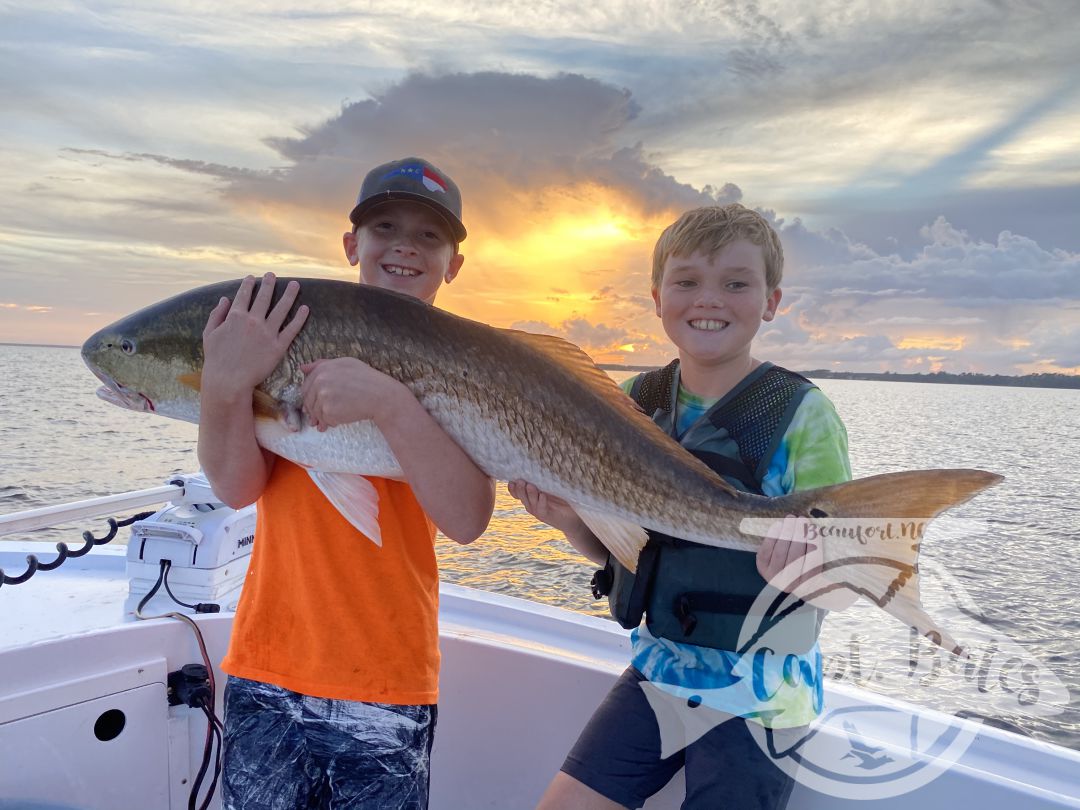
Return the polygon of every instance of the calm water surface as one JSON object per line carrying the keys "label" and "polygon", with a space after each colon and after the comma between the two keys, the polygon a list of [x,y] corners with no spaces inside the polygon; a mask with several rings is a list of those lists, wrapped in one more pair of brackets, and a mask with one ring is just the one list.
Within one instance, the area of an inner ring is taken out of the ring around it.
{"label": "calm water surface", "polygon": [[[934,655],[926,643],[913,643],[906,629],[883,612],[862,602],[850,610],[828,616],[822,638],[829,677],[949,712],[973,713],[1012,725],[1024,733],[1080,750],[1080,451],[1080,392],[1061,390],[826,380],[820,383],[848,426],[855,476],[931,467],[978,467],[1004,473],[1007,481],[950,514],[965,520],[930,528],[922,552],[923,600],[927,608],[975,652],[967,667]],[[121,410],[95,398],[96,382],[73,349],[0,346],[0,514],[161,484],[176,473],[196,471],[195,426]],[[438,552],[444,580],[604,616],[607,603],[593,602],[587,585],[594,567],[574,552],[559,533],[533,520],[500,485],[494,518],[486,535],[467,548],[440,538]],[[40,531],[33,539],[77,541],[86,524]]]}

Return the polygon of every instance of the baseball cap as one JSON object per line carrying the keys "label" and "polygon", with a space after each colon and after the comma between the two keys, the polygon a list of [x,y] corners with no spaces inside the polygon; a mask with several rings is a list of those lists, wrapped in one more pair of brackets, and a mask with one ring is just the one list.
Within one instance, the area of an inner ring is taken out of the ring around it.
{"label": "baseball cap", "polygon": [[446,174],[427,161],[413,156],[377,166],[365,176],[356,204],[350,215],[351,222],[358,226],[365,212],[382,203],[393,200],[409,200],[429,206],[445,219],[456,241],[460,242],[466,238],[467,232],[461,221],[461,195],[457,186]]}

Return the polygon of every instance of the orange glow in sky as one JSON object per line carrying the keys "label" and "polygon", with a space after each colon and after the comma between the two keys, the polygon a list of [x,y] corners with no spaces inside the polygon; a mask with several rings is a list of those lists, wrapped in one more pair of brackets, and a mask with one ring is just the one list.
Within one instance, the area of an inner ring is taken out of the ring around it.
{"label": "orange glow in sky", "polygon": [[[615,286],[622,294],[649,295],[649,263],[654,242],[663,228],[675,218],[675,212],[661,212],[647,217],[634,209],[614,191],[590,184],[569,189],[549,189],[534,195],[520,211],[503,211],[499,223],[480,222],[470,226],[470,234],[461,249],[467,260],[459,277],[440,297],[440,304],[460,314],[498,326],[506,326],[523,321],[543,322],[555,326],[570,318],[583,318],[593,323],[609,323],[627,318],[627,312],[616,313],[617,303],[602,290]],[[608,349],[631,350],[624,341]],[[648,315],[643,309],[635,315]]]}
{"label": "orange glow in sky", "polygon": [[901,349],[932,350],[957,351],[962,350],[965,344],[965,338],[961,336],[914,336],[903,338],[896,342],[896,346]]}

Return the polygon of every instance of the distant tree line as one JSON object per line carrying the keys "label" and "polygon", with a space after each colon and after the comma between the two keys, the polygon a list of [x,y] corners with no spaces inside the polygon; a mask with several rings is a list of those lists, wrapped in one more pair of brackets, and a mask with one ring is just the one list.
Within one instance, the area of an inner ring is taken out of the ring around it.
{"label": "distant tree line", "polygon": [[813,370],[800,373],[810,378],[868,380],[979,385],[1049,388],[1080,389],[1080,375],[1074,375],[1055,373],[1045,373],[1016,376],[995,374],[934,372],[930,373],[904,373],[884,372],[880,373],[832,371],[828,370]]}
{"label": "distant tree line", "polygon": [[[1055,373],[1046,373],[1017,376],[995,374],[935,372],[931,373],[859,372],[837,371],[816,369],[798,372],[809,378],[907,382],[1049,388],[1080,389],[1080,375],[1074,375]],[[601,364],[601,369],[628,372],[649,371],[656,367]]]}

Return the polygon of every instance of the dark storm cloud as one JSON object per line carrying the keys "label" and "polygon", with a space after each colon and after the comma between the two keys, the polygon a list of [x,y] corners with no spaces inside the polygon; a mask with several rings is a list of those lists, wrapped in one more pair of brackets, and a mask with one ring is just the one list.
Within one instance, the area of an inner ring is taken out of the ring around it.
{"label": "dark storm cloud", "polygon": [[613,188],[637,203],[644,213],[738,199],[742,192],[734,185],[699,190],[674,179],[648,160],[641,145],[626,147],[619,142],[640,110],[629,91],[583,76],[566,74],[548,78],[517,74],[487,72],[435,76],[414,74],[367,99],[344,106],[339,115],[306,130],[302,138],[276,138],[268,141],[292,166],[272,176],[232,178],[228,193],[235,197],[270,195],[285,204],[325,204],[329,198],[343,202],[355,194],[359,179],[371,165],[408,155],[423,155],[447,171],[463,189],[467,212],[489,209],[496,224],[502,199],[528,205],[533,193],[547,187],[569,187],[586,182]]}

